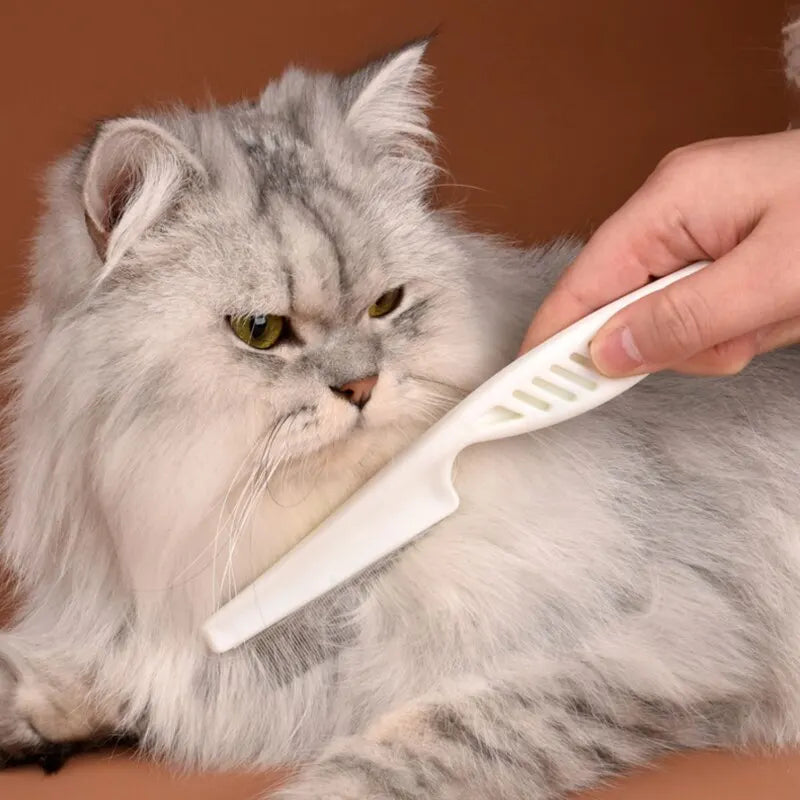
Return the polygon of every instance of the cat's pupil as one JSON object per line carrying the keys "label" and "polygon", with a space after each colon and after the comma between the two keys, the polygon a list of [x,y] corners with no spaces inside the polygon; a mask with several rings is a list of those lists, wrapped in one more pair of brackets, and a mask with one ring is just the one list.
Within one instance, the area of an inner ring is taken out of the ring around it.
{"label": "cat's pupil", "polygon": [[267,325],[267,317],[263,315],[259,315],[251,318],[250,325],[250,335],[253,340],[258,340],[264,335]]}

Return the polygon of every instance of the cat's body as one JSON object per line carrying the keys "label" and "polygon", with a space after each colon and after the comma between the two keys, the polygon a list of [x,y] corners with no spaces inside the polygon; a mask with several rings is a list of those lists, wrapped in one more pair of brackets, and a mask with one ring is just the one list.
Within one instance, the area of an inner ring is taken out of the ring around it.
{"label": "cat's body", "polygon": [[[415,142],[424,132],[419,82],[421,45],[344,80],[291,73],[254,107],[109,123],[94,142],[57,168],[36,256],[30,299],[19,316],[4,552],[21,577],[24,601],[16,624],[0,642],[0,748],[17,751],[109,731],[135,733],[147,749],[178,763],[203,766],[264,765],[319,756],[290,789],[300,797],[557,798],[676,747],[796,742],[800,731],[800,435],[795,421],[800,352],[792,350],[761,359],[736,379],[702,381],[659,375],[584,418],[529,436],[469,448],[456,463],[461,509],[372,575],[229,655],[207,654],[197,630],[209,612],[261,571],[419,431],[513,356],[532,311],[575,251],[569,243],[527,252],[460,232],[449,217],[425,204],[431,163]],[[285,314],[288,333],[268,352],[235,341],[225,316]],[[340,387],[372,373],[379,379],[364,409],[349,404]],[[398,285],[406,287],[397,308],[374,318],[365,309]]]}

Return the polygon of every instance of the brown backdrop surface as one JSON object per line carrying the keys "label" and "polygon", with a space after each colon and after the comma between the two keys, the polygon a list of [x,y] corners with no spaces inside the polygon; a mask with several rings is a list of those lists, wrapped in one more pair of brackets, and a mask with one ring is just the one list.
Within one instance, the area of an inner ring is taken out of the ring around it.
{"label": "brown backdrop surface", "polygon": [[[585,232],[617,207],[668,149],[701,138],[783,129],[789,117],[779,61],[779,29],[784,19],[783,0],[516,0],[291,0],[233,0],[118,3],[78,0],[71,3],[4,0],[0,6],[0,72],[3,88],[0,134],[4,184],[0,197],[0,299],[4,314],[19,298],[21,270],[36,211],[36,181],[44,165],[81,136],[96,119],[178,99],[188,104],[232,100],[255,93],[290,61],[324,69],[349,69],[369,57],[439,27],[440,33],[430,50],[438,90],[432,123],[443,142],[443,158],[458,185],[443,188],[443,199],[461,206],[471,224],[531,242],[567,232]],[[250,797],[263,779],[251,777],[174,779],[152,766],[105,757],[80,759],[55,778],[45,779],[31,771],[0,774],[0,796],[5,800],[114,796],[160,798]],[[617,789],[592,798],[768,798],[778,800],[800,797],[800,758],[788,754],[777,760],[708,754],[672,760],[659,773],[635,777]]]}

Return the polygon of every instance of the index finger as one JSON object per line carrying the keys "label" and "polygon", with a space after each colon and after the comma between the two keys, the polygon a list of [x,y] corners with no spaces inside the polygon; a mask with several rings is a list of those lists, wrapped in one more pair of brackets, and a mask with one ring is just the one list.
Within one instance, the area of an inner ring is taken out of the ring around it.
{"label": "index finger", "polygon": [[620,209],[601,225],[575,260],[566,270],[537,312],[523,342],[521,352],[525,352],[594,310],[646,284],[653,278],[662,276],[695,261],[710,257],[685,225],[675,203],[680,201],[654,187],[648,182],[633,195]]}

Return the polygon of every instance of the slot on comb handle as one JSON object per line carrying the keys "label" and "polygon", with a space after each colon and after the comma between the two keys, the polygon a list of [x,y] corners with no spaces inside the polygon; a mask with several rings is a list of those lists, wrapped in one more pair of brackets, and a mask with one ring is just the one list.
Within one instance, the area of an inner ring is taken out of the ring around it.
{"label": "slot on comb handle", "polygon": [[704,268],[708,262],[699,262],[655,281],[605,306],[565,329],[518,359],[470,395],[458,410],[466,415],[468,407],[473,416],[462,421],[465,435],[462,445],[515,435],[550,426],[593,409],[625,391],[645,378],[646,374],[620,378],[609,378],[596,371],[589,356],[589,346],[596,333],[621,309]]}

